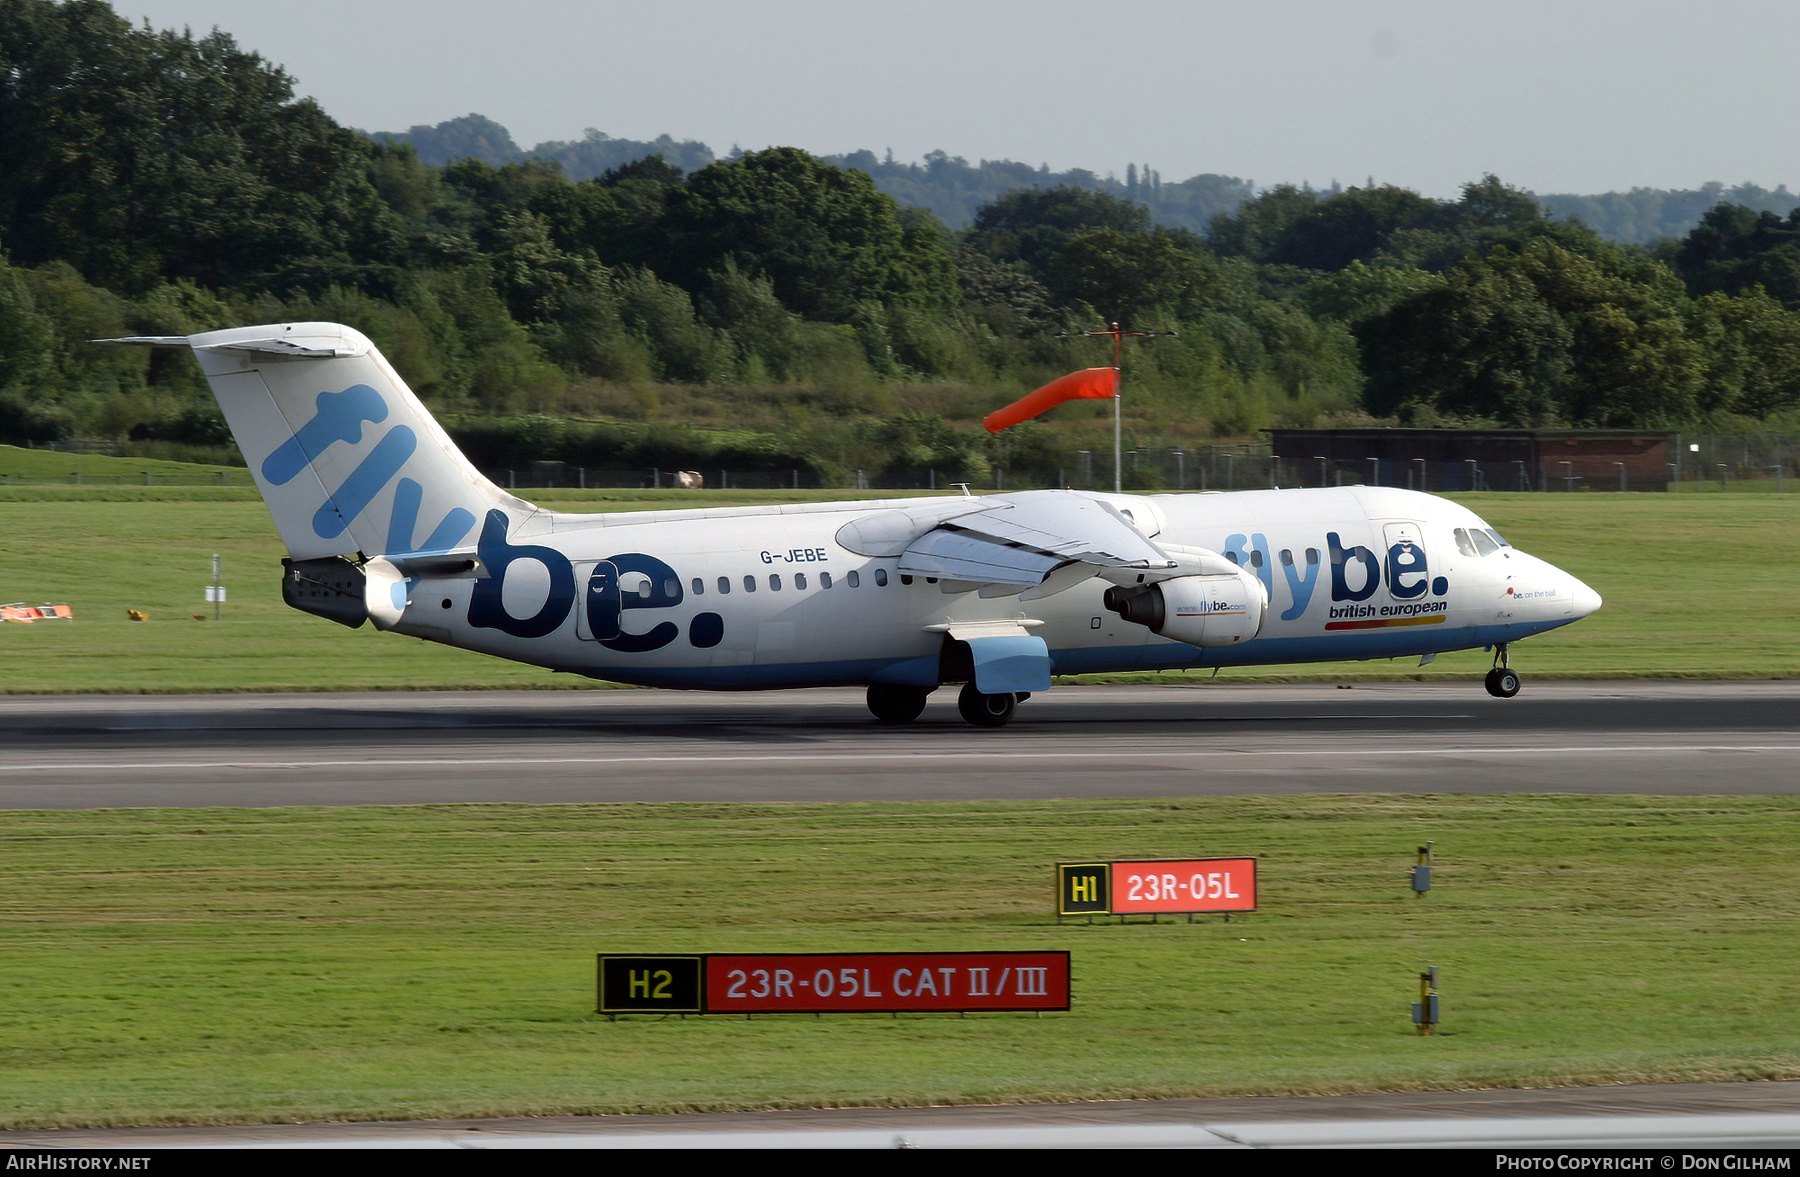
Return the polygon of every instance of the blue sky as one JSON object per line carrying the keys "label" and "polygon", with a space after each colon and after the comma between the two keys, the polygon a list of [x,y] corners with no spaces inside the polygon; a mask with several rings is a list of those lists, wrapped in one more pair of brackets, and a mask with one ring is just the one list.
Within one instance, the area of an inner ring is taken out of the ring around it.
{"label": "blue sky", "polygon": [[1635,187],[1692,188],[1711,180],[1800,187],[1800,5],[1791,0],[1261,0],[1113,0],[1112,4],[1058,0],[658,0],[112,0],[127,19],[203,32],[216,25],[287,70],[340,123],[391,131],[479,112],[507,126],[521,145],[580,137],[589,126],[618,137],[699,139],[720,152],[785,144],[824,154],[868,148],[912,162],[929,151],[1123,174],[1128,163],[1149,164],[1169,182],[1207,171],[1273,184],[1394,183],[1445,198],[1486,171],[1534,192],[1598,192]]}

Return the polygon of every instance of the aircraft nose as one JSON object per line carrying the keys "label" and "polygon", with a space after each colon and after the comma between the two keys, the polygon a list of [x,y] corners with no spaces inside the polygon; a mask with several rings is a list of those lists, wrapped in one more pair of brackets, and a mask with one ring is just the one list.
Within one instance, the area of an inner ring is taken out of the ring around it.
{"label": "aircraft nose", "polygon": [[1575,580],[1572,587],[1572,613],[1578,618],[1590,615],[1599,610],[1603,604],[1602,595],[1583,582]]}

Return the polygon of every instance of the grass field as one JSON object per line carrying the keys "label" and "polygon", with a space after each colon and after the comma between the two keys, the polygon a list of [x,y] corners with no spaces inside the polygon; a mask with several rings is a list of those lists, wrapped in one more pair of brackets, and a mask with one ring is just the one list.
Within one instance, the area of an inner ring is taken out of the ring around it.
{"label": "grass field", "polygon": [[[295,690],[299,689],[571,687],[591,683],[371,629],[350,630],[286,608],[279,599],[280,545],[265,510],[249,488],[184,487],[0,488],[0,600],[73,604],[75,623],[0,626],[0,692]],[[1583,495],[1481,494],[1463,498],[1520,547],[1576,574],[1601,592],[1607,604],[1595,617],[1518,645],[1513,663],[1527,677],[1772,678],[1800,675],[1800,596],[1792,581],[1800,562],[1800,495]],[[1227,671],[1222,679],[1480,679],[1489,655],[1472,651],[1443,656],[1429,668],[1415,669],[1411,660]],[[649,509],[676,503],[784,501],[793,492],[564,491],[546,504],[572,510]],[[203,598],[215,552],[222,560],[229,599],[218,621]],[[127,620],[131,608],[149,614],[148,623]]]}
{"label": "grass field", "polygon": [[[1800,798],[1309,796],[1041,803],[550,806],[0,812],[0,1124],[14,1127],[959,1102],[1800,1077]],[[0,626],[0,690],[16,692],[572,686],[548,673],[366,629],[353,632],[279,604],[279,541],[248,488],[158,485],[0,487],[0,599],[73,603],[76,622]],[[1513,663],[1530,677],[1793,677],[1800,668],[1800,495],[1486,495],[1464,499],[1518,545],[1580,575],[1607,598],[1600,614],[1517,647]],[[594,952],[966,949],[1070,949],[1076,1002],[1069,1014],[618,1021],[592,1015]],[[1257,855],[1263,910],[1228,922],[1057,925],[1050,914],[1051,867],[1058,858]],[[1222,678],[1480,678],[1488,656],[1470,651],[1416,671],[1409,662],[1283,668]],[[1444,1033],[1419,1039],[1407,1020],[1420,969],[1440,968]],[[551,504],[590,511],[695,503],[692,492],[591,492]],[[1416,901],[1404,883],[1416,844],[1437,842],[1434,893]],[[202,597],[216,552],[232,597],[217,622]],[[790,493],[733,493],[706,501],[779,501]]]}
{"label": "grass field", "polygon": [[[7,916],[0,934],[0,1122],[9,1126],[278,1120],[1041,1100],[1800,1077],[1800,798],[1320,797],[937,804],[529,806],[8,813],[0,839]],[[1070,1013],[602,1020],[592,1014],[594,952],[971,949],[1070,949],[1076,995]],[[1057,858],[1204,853],[1258,855],[1262,910],[1227,922],[1055,924],[1049,901]],[[1408,1021],[1419,970],[1440,968],[1442,1034],[1418,1038]],[[1416,900],[1405,885],[1414,845],[1430,837],[1438,853],[1432,894]]]}

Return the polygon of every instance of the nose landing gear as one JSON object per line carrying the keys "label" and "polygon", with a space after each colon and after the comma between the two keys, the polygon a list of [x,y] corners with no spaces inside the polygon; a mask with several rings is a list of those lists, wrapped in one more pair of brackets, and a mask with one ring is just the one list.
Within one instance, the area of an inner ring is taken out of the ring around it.
{"label": "nose landing gear", "polygon": [[1501,643],[1495,646],[1495,665],[1486,676],[1484,684],[1488,694],[1498,698],[1513,698],[1519,691],[1522,683],[1519,675],[1508,667],[1508,647],[1506,643]]}

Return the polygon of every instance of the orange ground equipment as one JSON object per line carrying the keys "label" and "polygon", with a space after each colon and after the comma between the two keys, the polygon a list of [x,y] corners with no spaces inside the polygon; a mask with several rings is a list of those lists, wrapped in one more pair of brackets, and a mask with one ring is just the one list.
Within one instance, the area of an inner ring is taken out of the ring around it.
{"label": "orange ground equipment", "polygon": [[0,606],[0,621],[8,622],[29,623],[41,620],[73,620],[72,608],[66,604],[54,604],[48,603],[38,606],[29,606],[22,603],[11,603]]}

